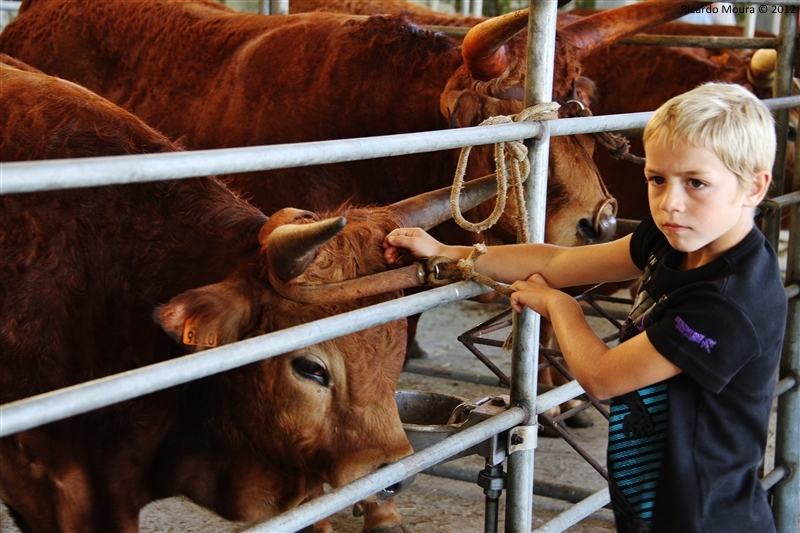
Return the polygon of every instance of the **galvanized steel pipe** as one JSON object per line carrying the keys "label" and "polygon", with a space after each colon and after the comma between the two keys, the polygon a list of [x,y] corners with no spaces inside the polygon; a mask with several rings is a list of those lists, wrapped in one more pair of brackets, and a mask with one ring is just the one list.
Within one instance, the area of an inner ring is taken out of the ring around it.
{"label": "galvanized steel pipe", "polygon": [[259,533],[292,532],[312,524],[385,488],[437,464],[457,453],[467,449],[522,422],[528,415],[523,409],[512,406],[507,410],[394,463],[342,487],[251,528],[247,529],[244,533]]}
{"label": "galvanized steel pipe", "polygon": [[542,533],[561,532],[606,505],[610,502],[610,494],[607,488],[599,491],[562,513],[532,532],[533,533]]}
{"label": "galvanized steel pipe", "polygon": [[[785,97],[792,94],[792,89],[794,81],[793,70],[797,24],[797,13],[785,13],[781,16],[777,47],[777,58],[773,88],[773,97]],[[785,165],[787,146],[787,134],[789,122],[789,109],[783,108],[774,112],[776,122],[777,140],[777,146],[773,171],[774,194],[778,195],[783,193],[786,172]],[[781,212],[776,212],[765,217],[763,225],[763,231],[768,240],[777,251],[778,248],[781,218]]]}
{"label": "galvanized steel pipe", "polygon": [[[472,127],[449,130],[339,140],[155,154],[0,163],[0,194],[9,194],[48,190],[132,183],[298,167],[434,151],[538,137],[543,124],[537,121]],[[548,122],[551,136],[642,128],[653,113],[641,113],[560,119]],[[773,99],[764,101],[770,109],[783,109],[800,106],[800,96]]]}
{"label": "galvanized steel pipe", "polygon": [[490,292],[489,288],[474,282],[465,281],[429,290],[421,293],[382,303],[220,347],[24,399],[0,405],[0,437],[151,393],[331,339],[467,298]]}
{"label": "galvanized steel pipe", "polygon": [[[782,533],[795,533],[800,530],[800,422],[800,386],[798,382],[800,378],[800,296],[794,295],[789,300],[787,323],[779,374],[785,380],[794,380],[793,386],[778,398],[775,450],[775,467],[786,469],[786,477],[776,484],[773,490],[773,513],[775,517],[777,532]],[[793,205],[790,209],[790,226],[785,283],[796,287],[800,280],[800,205]],[[800,143],[796,143],[793,190],[800,191]]]}
{"label": "galvanized steel pipe", "polygon": [[[528,21],[527,57],[526,72],[538,74],[526,76],[525,87],[525,107],[548,102],[552,97],[557,9],[557,2],[536,2],[531,0]],[[512,405],[523,407],[532,419],[523,421],[525,425],[536,428],[536,397],[538,377],[538,355],[540,332],[540,316],[529,309],[524,309],[521,313],[514,312],[512,317],[513,337],[510,396]],[[535,446],[526,447],[508,455],[505,530],[510,533],[528,533],[531,529],[532,523]],[[530,175],[524,186],[525,201],[528,212],[529,235],[532,242],[544,242],[550,130],[557,120],[542,123],[540,140],[534,143],[526,142],[530,164]],[[522,233],[518,230],[518,240],[522,241]]]}

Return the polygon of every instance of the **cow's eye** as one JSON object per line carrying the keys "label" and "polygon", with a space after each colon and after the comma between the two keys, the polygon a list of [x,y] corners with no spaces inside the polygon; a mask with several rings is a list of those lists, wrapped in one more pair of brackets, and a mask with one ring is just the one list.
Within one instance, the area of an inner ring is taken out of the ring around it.
{"label": "cow's eye", "polygon": [[317,381],[320,384],[327,387],[329,383],[329,377],[328,372],[324,365],[320,363],[317,359],[307,356],[302,356],[292,360],[292,365],[294,369],[300,376]]}

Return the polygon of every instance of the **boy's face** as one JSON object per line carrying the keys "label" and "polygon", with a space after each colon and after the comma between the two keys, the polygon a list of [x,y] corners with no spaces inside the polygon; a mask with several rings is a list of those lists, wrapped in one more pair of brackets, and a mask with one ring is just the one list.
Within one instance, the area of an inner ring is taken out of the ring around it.
{"label": "boy's face", "polygon": [[[709,262],[741,241],[753,227],[753,207],[757,206],[766,190],[760,192],[757,178],[752,190],[745,191],[740,186],[736,175],[728,169],[714,153],[706,149],[681,143],[673,148],[657,140],[650,139],[645,145],[646,158],[645,175],[648,182],[649,207],[656,224],[674,249],[687,253],[681,268],[695,268]],[[769,184],[769,175],[767,171],[765,183]]]}

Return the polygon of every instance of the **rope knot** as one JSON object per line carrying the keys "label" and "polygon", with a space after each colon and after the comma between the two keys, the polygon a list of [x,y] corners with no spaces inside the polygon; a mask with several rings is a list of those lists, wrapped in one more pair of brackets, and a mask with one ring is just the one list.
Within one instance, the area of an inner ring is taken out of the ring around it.
{"label": "rope knot", "polygon": [[474,269],[474,265],[479,256],[487,253],[487,246],[482,243],[473,244],[473,249],[468,257],[455,262],[445,257],[432,257],[427,259],[427,268],[428,272],[427,283],[432,286],[442,286],[457,281],[465,280],[474,281],[483,284],[504,295],[509,296],[513,293],[508,287],[497,282],[487,276],[477,273]]}
{"label": "rope knot", "polygon": [[474,271],[474,264],[478,257],[486,253],[487,251],[485,244],[481,243],[475,243],[470,254],[466,259],[462,259],[457,262],[458,269],[461,275],[461,279],[466,280],[472,280],[477,275]]}
{"label": "rope knot", "polygon": [[640,164],[644,164],[645,160],[630,153],[630,143],[628,139],[621,135],[608,132],[596,132],[592,134],[597,141],[609,151],[610,155],[616,159],[626,159],[632,162]]}

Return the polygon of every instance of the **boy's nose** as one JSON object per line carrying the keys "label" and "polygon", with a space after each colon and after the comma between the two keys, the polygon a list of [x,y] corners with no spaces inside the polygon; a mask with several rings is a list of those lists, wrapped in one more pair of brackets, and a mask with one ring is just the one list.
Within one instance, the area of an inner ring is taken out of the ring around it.
{"label": "boy's nose", "polygon": [[660,206],[661,209],[667,212],[677,211],[681,209],[683,205],[683,200],[679,189],[672,186],[667,186],[665,189],[661,199]]}

